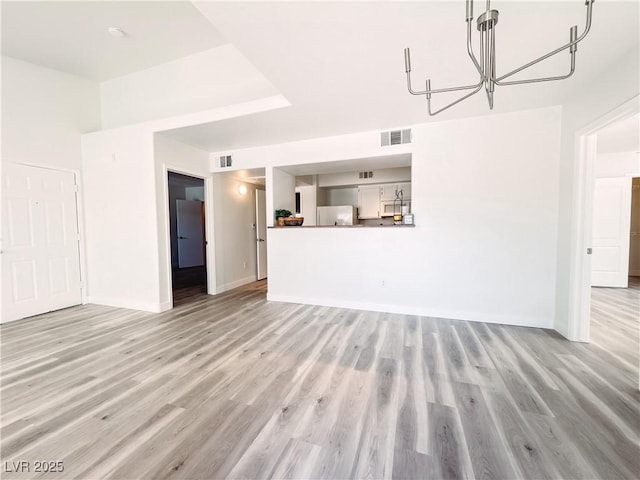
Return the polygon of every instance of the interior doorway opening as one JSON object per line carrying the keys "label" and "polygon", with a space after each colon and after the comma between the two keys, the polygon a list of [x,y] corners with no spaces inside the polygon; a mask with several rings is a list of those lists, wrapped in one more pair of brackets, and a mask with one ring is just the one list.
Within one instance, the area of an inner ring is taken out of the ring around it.
{"label": "interior doorway opening", "polygon": [[207,293],[206,224],[205,199],[205,186],[204,179],[169,171],[168,178],[169,220],[171,256],[172,286],[174,305],[188,301],[195,296]]}
{"label": "interior doorway opening", "polygon": [[591,267],[591,287],[589,337],[590,342],[601,347],[632,371],[637,371],[640,358],[639,349],[640,319],[638,308],[640,300],[640,114],[636,114],[621,119],[596,132],[597,143],[594,170],[591,239],[592,250]]}
{"label": "interior doorway opening", "polygon": [[567,333],[567,337],[573,341],[590,342],[591,294],[592,239],[593,205],[595,189],[595,165],[597,156],[598,134],[607,128],[619,122],[627,120],[640,113],[639,97],[635,97],[617,108],[604,115],[579,131],[576,137],[576,144],[578,151],[578,163],[575,175],[577,189],[574,193],[576,223],[572,243],[573,247],[569,301],[570,305]]}

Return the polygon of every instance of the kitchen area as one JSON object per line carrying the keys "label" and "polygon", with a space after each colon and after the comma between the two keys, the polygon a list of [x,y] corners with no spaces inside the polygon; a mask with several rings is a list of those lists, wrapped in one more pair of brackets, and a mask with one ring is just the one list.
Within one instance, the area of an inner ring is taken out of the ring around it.
{"label": "kitchen area", "polygon": [[396,154],[342,161],[291,165],[273,168],[271,172],[267,171],[267,185],[271,184],[273,193],[271,210],[286,209],[304,221],[300,226],[273,226],[268,228],[269,300],[364,309],[374,304],[386,311],[393,311],[395,307],[383,305],[390,292],[403,305],[411,300],[403,294],[407,279],[400,271],[398,262],[380,262],[380,252],[404,251],[415,247],[419,237],[419,224],[414,223],[411,153]]}
{"label": "kitchen area", "polygon": [[[341,227],[348,226],[371,227],[381,227],[413,225],[413,214],[411,208],[411,165],[395,166],[375,165],[375,168],[361,161],[358,165],[360,169],[348,170],[350,163],[334,167],[335,171],[329,172],[295,176],[295,216],[304,217],[303,227]],[[403,156],[395,162],[406,163],[407,159]]]}

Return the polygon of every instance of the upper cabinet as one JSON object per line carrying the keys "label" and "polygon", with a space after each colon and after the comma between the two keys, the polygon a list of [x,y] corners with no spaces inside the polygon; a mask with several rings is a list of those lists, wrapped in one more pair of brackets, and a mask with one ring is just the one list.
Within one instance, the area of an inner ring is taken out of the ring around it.
{"label": "upper cabinet", "polygon": [[371,185],[369,186],[362,186],[358,187],[358,219],[371,219],[380,218],[380,185]]}
{"label": "upper cabinet", "polygon": [[380,185],[380,202],[391,202],[395,200],[398,192],[402,192],[402,200],[409,200],[411,197],[411,182],[404,182],[402,183],[392,183]]}

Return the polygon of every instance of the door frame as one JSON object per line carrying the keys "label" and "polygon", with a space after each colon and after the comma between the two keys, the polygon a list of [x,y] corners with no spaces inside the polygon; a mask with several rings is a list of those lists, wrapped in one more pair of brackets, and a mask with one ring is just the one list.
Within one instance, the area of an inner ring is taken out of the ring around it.
{"label": "door frame", "polygon": [[640,113],[639,96],[636,96],[576,132],[575,141],[577,156],[577,164],[574,170],[574,183],[575,187],[573,198],[575,226],[572,230],[571,241],[571,249],[572,254],[570,272],[568,329],[567,333],[570,340],[582,342],[590,342],[591,283],[591,259],[586,250],[591,247],[591,235],[593,211],[594,183],[595,184],[594,168],[597,152],[597,135],[600,130],[616,122]]}
{"label": "door frame", "polygon": [[[267,211],[266,206],[267,200],[266,189],[255,188],[255,229],[256,251],[256,280],[258,281],[263,280],[268,278],[268,242],[266,237],[268,232],[267,223],[268,216],[266,213]],[[265,259],[267,275],[261,279],[259,278],[260,272],[260,266],[259,243],[259,231],[258,227],[259,223],[258,198],[258,192],[260,191],[264,192],[265,198],[265,218],[261,219],[264,223],[265,229],[265,236],[264,240],[265,244]]]}
{"label": "door frame", "polygon": [[207,280],[207,294],[212,295],[216,294],[215,254],[214,219],[213,196],[213,179],[211,174],[205,174],[179,166],[164,164],[162,169],[163,181],[164,205],[165,210],[164,221],[164,231],[166,242],[166,248],[164,254],[165,271],[167,276],[166,280],[166,284],[169,309],[173,308],[172,270],[171,261],[171,244],[169,202],[168,175],[170,172],[181,174],[204,180],[205,201],[205,237],[206,241],[205,250],[205,264]]}

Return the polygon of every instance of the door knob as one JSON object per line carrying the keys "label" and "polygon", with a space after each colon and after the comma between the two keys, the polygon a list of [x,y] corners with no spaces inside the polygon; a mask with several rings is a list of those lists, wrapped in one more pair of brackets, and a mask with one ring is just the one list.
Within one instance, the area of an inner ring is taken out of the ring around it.
{"label": "door knob", "polygon": [[179,236],[178,239],[188,239],[188,238],[183,236]]}

